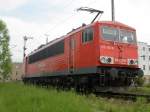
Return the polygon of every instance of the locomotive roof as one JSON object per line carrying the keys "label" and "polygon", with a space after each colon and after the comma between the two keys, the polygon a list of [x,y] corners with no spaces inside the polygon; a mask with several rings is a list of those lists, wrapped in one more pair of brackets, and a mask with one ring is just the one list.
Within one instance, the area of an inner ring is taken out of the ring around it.
{"label": "locomotive roof", "polygon": [[101,21],[98,23],[103,24],[114,25],[128,28],[129,29],[135,30],[136,29],[132,27],[120,22],[114,21]]}
{"label": "locomotive roof", "polygon": [[122,23],[115,21],[98,21],[91,24],[87,25],[85,25],[85,24],[75,29],[74,29],[65,35],[59,38],[57,38],[51,41],[46,44],[42,45],[38,48],[31,52],[28,56],[29,56],[35,53],[40,51],[45,48],[47,48],[47,47],[52,45],[58,42],[71,35],[75,33],[88,27],[92,26],[96,24],[101,24],[114,25],[124,27],[129,29],[136,30],[134,28]]}
{"label": "locomotive roof", "polygon": [[33,54],[42,50],[43,49],[47,48],[47,47],[52,45],[64,39],[64,36],[63,36],[59,38],[57,38],[51,41],[46,44],[40,46],[29,54],[28,56],[32,55]]}

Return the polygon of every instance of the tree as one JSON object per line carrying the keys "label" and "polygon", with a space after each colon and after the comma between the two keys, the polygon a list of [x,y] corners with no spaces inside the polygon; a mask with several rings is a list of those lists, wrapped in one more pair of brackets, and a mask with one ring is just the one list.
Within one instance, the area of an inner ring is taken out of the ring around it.
{"label": "tree", "polygon": [[8,30],[5,23],[1,20],[0,21],[0,74],[3,80],[7,79],[9,76],[11,72],[12,68],[11,55],[10,56],[9,42],[10,38],[8,32]]}

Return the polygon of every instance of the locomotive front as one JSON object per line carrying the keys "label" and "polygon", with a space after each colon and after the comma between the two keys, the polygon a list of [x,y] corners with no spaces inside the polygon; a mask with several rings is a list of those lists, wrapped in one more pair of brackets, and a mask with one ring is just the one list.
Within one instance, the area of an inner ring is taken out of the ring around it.
{"label": "locomotive front", "polygon": [[[101,22],[99,25],[99,33],[100,39],[99,43],[100,47],[99,54],[99,71],[102,77],[100,77],[104,80],[100,82],[106,81],[105,82],[105,85],[118,86],[128,86],[134,83],[136,77],[139,77],[143,75],[143,71],[138,67],[138,50],[136,36],[136,31],[135,29],[121,23],[117,22]],[[103,77],[104,75],[105,77],[104,79]]]}

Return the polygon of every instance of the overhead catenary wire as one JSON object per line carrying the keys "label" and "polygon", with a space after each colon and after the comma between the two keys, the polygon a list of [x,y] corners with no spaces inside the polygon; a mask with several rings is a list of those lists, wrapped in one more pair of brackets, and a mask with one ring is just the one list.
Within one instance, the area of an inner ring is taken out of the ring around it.
{"label": "overhead catenary wire", "polygon": [[[68,17],[62,20],[61,20],[54,25],[54,26],[50,28],[47,32],[55,30],[57,27],[58,29],[58,24],[60,27],[61,24],[65,24],[63,23],[68,19],[73,17],[75,15],[72,15]],[[65,4],[67,5],[64,5],[63,9],[62,7],[63,10],[67,8],[69,6],[71,6],[71,3],[72,5],[75,0],[70,0],[70,1]],[[54,17],[57,19],[59,18]]]}
{"label": "overhead catenary wire", "polygon": [[[77,7],[78,8],[80,7],[78,6],[71,8],[74,9],[71,15],[70,15],[64,19],[61,20],[55,24],[47,31],[46,30],[46,34],[50,34],[50,32],[52,32],[56,30],[62,26],[63,25],[67,23],[65,22],[70,22],[67,20],[72,20],[70,19],[77,17],[75,16],[79,15],[76,11]],[[64,3],[67,4],[63,6],[65,7],[61,8],[64,10],[71,6],[73,6],[73,5],[75,2],[75,0],[69,0],[71,1]],[[92,5],[94,2],[95,4],[97,0],[93,0],[89,2],[87,2],[87,6]],[[56,20],[59,19],[57,16]]]}
{"label": "overhead catenary wire", "polygon": [[[90,7],[93,3],[98,3],[96,2],[97,0],[93,0],[87,4]],[[90,5],[90,6],[89,5]]]}
{"label": "overhead catenary wire", "polygon": [[[57,33],[57,29],[58,29],[63,25],[67,23],[73,24],[72,23],[74,22],[71,22],[71,18],[72,19],[79,15],[80,14],[75,11],[80,5],[79,6],[77,2],[81,2],[78,0],[69,0],[65,1],[62,5],[63,5],[61,9],[63,10],[70,11],[68,12],[72,11],[73,12],[66,17],[60,20],[60,19],[58,16],[57,18],[53,17],[57,20],[59,21],[51,27],[50,28],[47,32],[49,32],[45,34],[52,34],[50,33],[56,31],[56,35]],[[87,0],[86,4],[89,5],[93,4],[93,2],[94,4],[96,0],[92,0],[92,1]],[[73,10],[68,10],[68,8],[71,8]],[[37,42],[38,44],[42,44],[38,41]],[[19,52],[23,52],[21,49]],[[74,6],[75,2],[77,5]],[[50,35],[50,37],[52,36],[54,35]],[[33,40],[36,41],[36,39]],[[16,52],[18,52],[17,50]],[[40,36],[39,37],[40,39]],[[28,53],[28,50],[27,51]]]}
{"label": "overhead catenary wire", "polygon": [[[64,19],[58,22],[47,31],[48,32],[50,31],[51,32],[58,29],[58,28],[67,22],[69,21],[67,20],[70,20],[73,16],[74,18],[75,14],[73,14]],[[47,33],[47,34],[48,34],[49,33]]]}

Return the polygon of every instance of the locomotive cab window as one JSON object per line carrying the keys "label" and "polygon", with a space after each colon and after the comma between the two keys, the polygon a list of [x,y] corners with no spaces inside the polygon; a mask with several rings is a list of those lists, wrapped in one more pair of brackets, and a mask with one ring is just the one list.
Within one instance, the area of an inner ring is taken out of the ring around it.
{"label": "locomotive cab window", "polygon": [[119,33],[118,29],[112,28],[113,27],[104,26],[104,28],[103,26],[101,30],[102,32],[102,36],[104,40],[117,41],[118,41],[119,37]]}
{"label": "locomotive cab window", "polygon": [[93,40],[93,29],[92,28],[89,28],[85,29],[82,33],[82,43],[88,42]]}
{"label": "locomotive cab window", "polygon": [[120,30],[120,42],[127,43],[136,43],[135,34],[134,32],[124,30]]}

